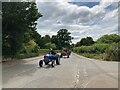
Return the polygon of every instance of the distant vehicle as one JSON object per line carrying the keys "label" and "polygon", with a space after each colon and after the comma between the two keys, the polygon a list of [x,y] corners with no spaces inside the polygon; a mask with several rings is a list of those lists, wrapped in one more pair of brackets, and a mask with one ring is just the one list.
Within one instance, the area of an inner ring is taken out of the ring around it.
{"label": "distant vehicle", "polygon": [[58,54],[52,55],[54,54],[46,54],[44,57],[44,59],[39,61],[39,66],[42,67],[45,62],[45,65],[49,65],[51,62],[51,66],[54,67],[55,65],[55,61],[58,66],[60,63],[60,56]]}
{"label": "distant vehicle", "polygon": [[67,50],[68,49],[63,49],[61,53],[60,58],[64,57],[62,56],[67,56],[68,59],[71,54],[71,51]]}

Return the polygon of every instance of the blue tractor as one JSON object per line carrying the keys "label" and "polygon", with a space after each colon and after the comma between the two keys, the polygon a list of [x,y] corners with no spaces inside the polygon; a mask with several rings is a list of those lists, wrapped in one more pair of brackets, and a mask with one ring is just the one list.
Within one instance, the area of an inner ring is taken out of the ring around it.
{"label": "blue tractor", "polygon": [[45,65],[49,65],[51,62],[51,66],[54,67],[55,65],[55,61],[58,66],[60,63],[60,56],[58,54],[52,55],[54,54],[46,54],[45,56],[44,54],[44,59],[39,61],[39,66],[42,67],[45,62]]}

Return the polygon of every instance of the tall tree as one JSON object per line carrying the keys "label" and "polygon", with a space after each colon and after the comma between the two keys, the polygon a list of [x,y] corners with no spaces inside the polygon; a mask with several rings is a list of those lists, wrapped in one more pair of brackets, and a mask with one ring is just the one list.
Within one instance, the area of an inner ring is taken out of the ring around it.
{"label": "tall tree", "polygon": [[57,35],[53,35],[51,39],[51,42],[55,44],[57,49],[58,47],[58,40]]}
{"label": "tall tree", "polygon": [[57,33],[57,41],[58,41],[57,45],[59,49],[62,49],[63,47],[68,48],[70,48],[70,43],[72,43],[71,39],[72,40],[73,39],[70,35],[71,33],[67,31],[69,30],[65,29],[60,29]]}
{"label": "tall tree", "polygon": [[46,48],[46,44],[49,43],[51,43],[51,39],[49,35],[46,35],[40,38],[39,36],[38,41],[39,42],[37,42],[39,46],[43,49]]}
{"label": "tall tree", "polygon": [[36,30],[32,30],[32,32],[30,33],[33,40],[40,46],[41,44],[39,43],[43,42],[41,40],[41,36]]}
{"label": "tall tree", "polygon": [[24,37],[24,33],[31,29],[31,30],[35,30],[36,29],[36,25],[37,23],[35,22],[38,18],[42,16],[38,11],[38,10],[35,3],[33,2],[14,2],[8,3],[10,2],[3,2],[2,5],[2,27],[3,31],[2,33],[3,41],[2,45],[3,56],[6,55],[13,55],[17,54],[17,51],[18,53],[20,49],[21,49]]}
{"label": "tall tree", "polygon": [[51,39],[49,35],[45,35],[44,39],[45,43],[47,43],[51,42]]}
{"label": "tall tree", "polygon": [[76,46],[82,46],[82,45],[86,46],[90,46],[90,45],[94,44],[94,42],[92,38],[93,37],[85,37],[87,38],[83,38],[79,41],[81,42],[77,42]]}

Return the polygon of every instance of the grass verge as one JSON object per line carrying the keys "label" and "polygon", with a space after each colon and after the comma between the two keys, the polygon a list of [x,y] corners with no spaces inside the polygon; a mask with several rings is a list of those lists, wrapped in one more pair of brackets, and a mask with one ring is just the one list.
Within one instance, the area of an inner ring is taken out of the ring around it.
{"label": "grass verge", "polygon": [[84,56],[84,57],[97,59],[102,60],[104,60],[103,56],[104,58],[104,54],[94,54],[86,53],[82,53],[78,55],[80,55]]}

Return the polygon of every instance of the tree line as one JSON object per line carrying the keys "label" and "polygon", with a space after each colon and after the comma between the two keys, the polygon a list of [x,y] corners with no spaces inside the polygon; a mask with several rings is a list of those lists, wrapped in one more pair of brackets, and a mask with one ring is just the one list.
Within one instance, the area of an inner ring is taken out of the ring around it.
{"label": "tree line", "polygon": [[70,35],[71,33],[66,29],[60,29],[57,33],[57,35],[53,35],[51,38],[49,35],[42,36],[36,31],[36,27],[37,23],[36,21],[43,16],[38,10],[35,2],[10,2],[12,3],[7,2],[3,2],[2,5],[2,56],[5,57],[15,57],[16,55],[25,54],[33,56],[37,54],[38,55],[40,51],[40,49],[47,49],[51,48],[58,49],[63,49],[61,48],[66,47],[70,48],[71,47],[70,44],[72,39],[73,39]]}

